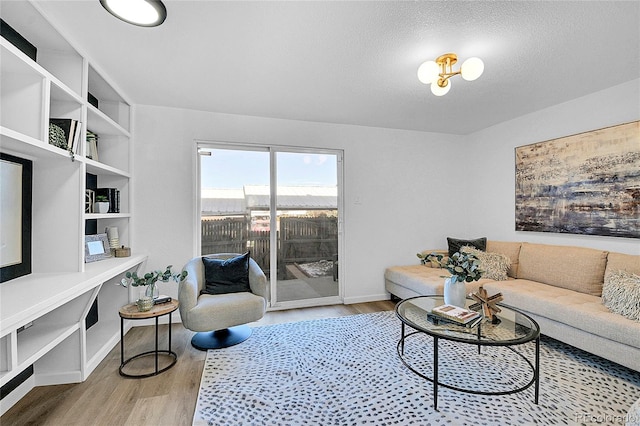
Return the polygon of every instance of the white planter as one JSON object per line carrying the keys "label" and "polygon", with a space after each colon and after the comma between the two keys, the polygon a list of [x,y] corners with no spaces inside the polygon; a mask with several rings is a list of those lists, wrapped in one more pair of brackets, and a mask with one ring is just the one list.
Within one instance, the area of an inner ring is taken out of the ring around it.
{"label": "white planter", "polygon": [[455,277],[450,277],[445,280],[444,287],[444,300],[445,304],[451,305],[464,308],[466,303],[466,287],[464,282],[457,282]]}
{"label": "white planter", "polygon": [[94,203],[94,213],[108,213],[109,209],[109,202],[98,202]]}

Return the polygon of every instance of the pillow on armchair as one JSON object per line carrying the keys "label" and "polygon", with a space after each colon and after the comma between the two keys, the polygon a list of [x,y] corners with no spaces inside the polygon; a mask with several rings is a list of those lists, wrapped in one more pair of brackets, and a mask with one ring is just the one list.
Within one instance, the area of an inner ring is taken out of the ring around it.
{"label": "pillow on armchair", "polygon": [[216,259],[204,257],[202,259],[205,270],[205,288],[201,290],[201,294],[221,294],[241,292],[250,292],[249,277],[249,265],[250,253],[248,252],[243,255],[227,259]]}

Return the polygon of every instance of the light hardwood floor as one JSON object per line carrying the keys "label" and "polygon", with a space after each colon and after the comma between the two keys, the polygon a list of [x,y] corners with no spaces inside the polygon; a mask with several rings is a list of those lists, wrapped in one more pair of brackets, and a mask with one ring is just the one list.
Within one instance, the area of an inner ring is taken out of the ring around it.
{"label": "light hardwood floor", "polygon": [[[172,324],[172,350],[178,354],[178,361],[174,367],[155,377],[140,379],[126,379],[117,374],[120,361],[120,345],[115,347],[84,383],[36,387],[0,418],[1,426],[27,425],[190,425],[193,417],[206,352],[194,349],[189,343],[193,333],[179,324]],[[350,305],[338,305],[268,312],[263,319],[250,325],[257,326],[391,310],[396,306],[390,300]],[[139,353],[153,348],[154,327],[134,327],[125,337],[126,355]],[[161,326],[159,332],[161,348],[166,348],[167,325]],[[144,361],[132,367],[145,368]]]}

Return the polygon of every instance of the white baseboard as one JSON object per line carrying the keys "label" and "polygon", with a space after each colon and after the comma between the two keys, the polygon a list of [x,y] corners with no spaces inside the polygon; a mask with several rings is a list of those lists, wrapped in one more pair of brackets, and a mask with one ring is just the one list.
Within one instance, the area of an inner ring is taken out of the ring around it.
{"label": "white baseboard", "polygon": [[356,297],[344,297],[344,304],[349,304],[362,303],[380,301],[387,300],[391,299],[389,293],[384,292],[386,293],[375,295],[362,296]]}
{"label": "white baseboard", "polygon": [[81,382],[81,375],[80,371],[72,371],[50,374],[39,374],[35,373],[29,377],[1,400],[0,403],[0,415],[3,415],[36,386],[42,386]]}
{"label": "white baseboard", "polygon": [[0,401],[0,415],[3,415],[21,399],[31,390],[35,387],[35,379],[33,375],[28,378]]}
{"label": "white baseboard", "polygon": [[70,371],[68,372],[63,372],[43,374],[34,373],[34,382],[35,386],[43,386],[64,384],[73,383],[78,383],[82,382],[82,375],[80,371]]}

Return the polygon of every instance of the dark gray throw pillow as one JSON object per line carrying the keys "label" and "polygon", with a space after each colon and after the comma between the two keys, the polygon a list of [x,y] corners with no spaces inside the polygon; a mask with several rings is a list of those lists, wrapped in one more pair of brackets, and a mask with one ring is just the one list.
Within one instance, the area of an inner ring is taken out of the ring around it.
{"label": "dark gray throw pillow", "polygon": [[471,246],[477,249],[482,251],[486,251],[486,246],[487,238],[485,237],[469,240],[458,239],[447,237],[448,247],[448,253],[450,257],[455,253],[460,251],[460,248],[466,246]]}
{"label": "dark gray throw pillow", "polygon": [[205,287],[200,294],[220,294],[240,292],[250,292],[249,277],[249,265],[250,253],[248,252],[243,255],[224,260],[204,257],[202,259],[205,270]]}

